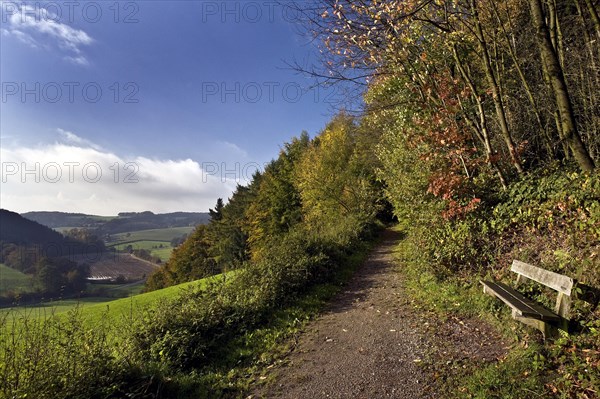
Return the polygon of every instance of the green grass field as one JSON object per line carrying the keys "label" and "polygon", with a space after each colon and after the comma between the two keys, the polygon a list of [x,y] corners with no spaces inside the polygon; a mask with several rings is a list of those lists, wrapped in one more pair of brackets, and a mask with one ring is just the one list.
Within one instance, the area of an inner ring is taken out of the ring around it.
{"label": "green grass field", "polygon": [[171,246],[170,242],[160,241],[154,241],[144,240],[140,241],[130,242],[112,245],[116,249],[121,251],[125,250],[127,246],[131,245],[133,249],[144,249],[150,251],[151,254],[160,258],[163,262],[168,260],[170,256],[173,249]]}
{"label": "green grass field", "polygon": [[223,274],[191,282],[185,283],[163,289],[119,299],[114,299],[103,297],[95,297],[55,301],[27,307],[0,309],[0,320],[4,315],[18,319],[23,318],[43,320],[53,315],[62,315],[79,306],[83,316],[89,323],[107,322],[115,322],[129,316],[140,314],[145,309],[153,306],[162,300],[174,298],[184,290],[194,287],[201,288],[210,281],[225,278]]}
{"label": "green grass field", "polygon": [[173,249],[170,245],[171,240],[193,232],[194,227],[176,227],[172,228],[145,230],[112,235],[111,241],[107,242],[107,246],[116,248],[118,250],[124,250],[129,244],[134,249],[144,249],[149,250],[152,255],[158,257],[165,263],[170,257]]}
{"label": "green grass field", "polygon": [[144,281],[139,281],[139,282],[124,284],[123,285],[117,284],[89,284],[87,291],[88,295],[93,296],[112,298],[118,299],[132,296],[137,295],[141,293],[144,287]]}
{"label": "green grass field", "polygon": [[151,250],[151,254],[160,258],[163,263],[169,260],[170,257],[173,251],[173,247],[168,247],[164,248],[154,249]]}
{"label": "green grass field", "polygon": [[160,241],[169,243],[174,238],[182,236],[184,234],[190,234],[194,229],[194,227],[174,227],[176,228],[155,229],[138,231],[126,233],[112,234],[110,242],[107,242],[108,247],[117,244],[141,241]]}
{"label": "green grass field", "polygon": [[33,290],[33,284],[32,277],[30,276],[8,267],[3,264],[0,264],[0,295],[7,291],[22,292],[28,292]]}

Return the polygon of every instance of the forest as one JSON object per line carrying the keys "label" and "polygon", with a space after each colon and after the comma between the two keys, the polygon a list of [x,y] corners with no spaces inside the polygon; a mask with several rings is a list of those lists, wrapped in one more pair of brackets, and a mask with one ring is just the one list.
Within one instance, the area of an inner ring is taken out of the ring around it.
{"label": "forest", "polygon": [[29,294],[12,292],[2,293],[0,297],[0,304],[12,304],[17,296],[22,300],[44,297],[48,298],[60,295],[70,295],[77,294],[84,290],[89,272],[87,265],[79,265],[71,259],[77,254],[98,253],[105,251],[104,242],[88,231],[80,229],[73,229],[65,236],[43,225],[25,218],[16,213],[0,208],[0,263],[25,274],[32,275],[35,282],[36,292]]}
{"label": "forest", "polygon": [[[248,392],[246,374],[268,364],[269,353],[253,340],[286,340],[290,335],[267,336],[276,320],[288,326],[299,324],[303,313],[282,319],[276,318],[343,274],[345,265],[365,253],[382,227],[396,222],[405,234],[402,246],[409,280],[422,292],[415,297],[426,306],[434,302],[460,304],[435,310],[444,313],[492,314],[498,329],[508,320],[500,307],[480,298],[479,278],[508,279],[511,259],[520,259],[569,276],[590,287],[600,288],[600,178],[596,166],[600,160],[600,6],[597,0],[421,0],[318,0],[294,3],[306,33],[320,45],[320,64],[295,67],[325,85],[344,85],[365,104],[360,110],[342,109],[314,138],[303,132],[282,146],[278,156],[246,186],[239,186],[228,200],[217,199],[207,225],[201,225],[176,249],[168,262],[149,278],[146,289],[150,291],[215,275],[223,276],[201,289],[189,290],[148,310],[114,338],[108,326],[88,332],[73,316],[74,333],[93,350],[77,352],[78,370],[72,371],[71,354],[59,345],[60,334],[46,345],[56,345],[56,356],[34,362],[41,374],[25,369],[33,362],[26,351],[16,351],[9,366],[0,367],[5,382],[1,392],[15,397],[42,392],[44,397],[127,397],[240,397]],[[449,397],[597,398],[600,379],[600,323],[597,297],[594,304],[574,304],[573,333],[545,343],[529,332],[507,332],[516,341],[514,354],[499,366],[473,372],[466,391],[448,393]]]}

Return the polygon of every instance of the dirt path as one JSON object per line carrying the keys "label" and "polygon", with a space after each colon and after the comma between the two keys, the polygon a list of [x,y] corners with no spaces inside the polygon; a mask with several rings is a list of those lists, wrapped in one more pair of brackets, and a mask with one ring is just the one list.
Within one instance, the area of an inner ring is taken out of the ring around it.
{"label": "dirt path", "polygon": [[274,370],[275,380],[253,398],[291,398],[295,399],[316,398],[436,398],[446,396],[437,392],[437,379],[446,376],[465,362],[488,362],[504,355],[506,346],[481,321],[452,318],[443,321],[414,307],[405,297],[402,276],[393,260],[392,252],[400,237],[394,231],[387,231],[382,244],[376,248],[342,292],[331,302],[322,315],[310,325],[284,363]]}

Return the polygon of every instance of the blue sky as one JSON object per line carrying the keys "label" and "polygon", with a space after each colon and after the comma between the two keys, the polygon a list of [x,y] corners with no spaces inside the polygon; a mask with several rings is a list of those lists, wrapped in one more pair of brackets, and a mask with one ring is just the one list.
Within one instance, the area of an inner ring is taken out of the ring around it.
{"label": "blue sky", "polygon": [[286,68],[286,61],[312,62],[316,49],[298,34],[294,13],[270,1],[161,1],[23,2],[1,1],[0,59],[2,90],[0,117],[2,180],[0,206],[16,211],[55,210],[111,215],[121,211],[206,211],[218,197],[228,197],[237,182],[243,183],[257,167],[277,156],[281,144],[306,129],[313,136],[323,127],[333,112],[328,100],[333,92],[324,88],[308,90],[313,82]]}

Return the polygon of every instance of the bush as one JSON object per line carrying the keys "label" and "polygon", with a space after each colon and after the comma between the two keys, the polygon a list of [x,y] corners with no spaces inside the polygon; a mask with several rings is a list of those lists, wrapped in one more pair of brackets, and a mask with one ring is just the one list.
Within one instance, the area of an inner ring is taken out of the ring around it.
{"label": "bush", "polygon": [[256,262],[248,262],[245,267],[225,279],[213,283],[201,291],[189,290],[175,300],[162,303],[154,309],[148,310],[146,316],[134,330],[131,340],[131,344],[140,357],[139,362],[155,362],[164,370],[170,369],[187,370],[207,366],[219,356],[219,350],[230,340],[266,322],[272,312],[290,303],[299,295],[315,284],[331,280],[339,264],[354,248],[363,229],[356,230],[354,225],[347,224],[353,228],[342,229],[339,224],[330,234],[316,235],[300,229],[290,231],[279,240],[270,242],[264,256]]}
{"label": "bush", "polygon": [[90,327],[86,325],[79,308],[74,308],[65,319],[51,315],[48,319],[35,318],[30,314],[13,312],[4,314],[0,324],[0,393],[2,397],[11,398],[103,398],[112,395],[121,387],[117,382],[122,367],[113,354],[113,347],[107,341],[108,326]]}
{"label": "bush", "polygon": [[[581,300],[588,288],[592,291],[600,289],[600,258],[597,253],[600,240],[600,176],[583,174],[563,168],[534,172],[510,186],[506,192],[463,218],[436,224],[429,222],[410,227],[413,234],[422,234],[421,241],[428,249],[426,258],[437,278],[433,285],[440,291],[448,283],[469,285],[479,277],[491,273],[495,279],[513,280],[509,267],[514,258],[575,278],[578,282],[571,311],[572,321],[572,333],[542,347],[535,356],[537,383],[529,378],[527,382],[547,388],[546,395],[560,397],[594,397],[600,378],[600,339],[598,318],[600,314],[598,307]],[[470,381],[467,390],[474,398],[493,394],[491,386],[503,380],[502,367],[515,376],[527,365],[515,358],[506,365],[483,371]],[[514,390],[513,395],[524,387],[519,385],[507,386],[504,390]],[[536,296],[540,292],[532,291],[528,295]]]}

